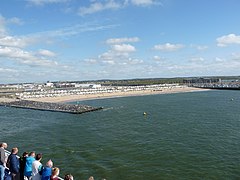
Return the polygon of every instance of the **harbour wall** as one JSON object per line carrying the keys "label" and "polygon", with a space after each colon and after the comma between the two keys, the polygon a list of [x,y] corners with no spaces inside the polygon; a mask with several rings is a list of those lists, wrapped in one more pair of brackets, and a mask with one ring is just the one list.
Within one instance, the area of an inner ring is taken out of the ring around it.
{"label": "harbour wall", "polygon": [[43,102],[24,100],[15,100],[17,101],[5,102],[0,102],[0,106],[12,107],[19,108],[29,109],[46,111],[61,112],[65,113],[80,114],[88,112],[95,111],[103,109],[103,107],[94,107],[86,105],[76,104],[72,104],[54,103]]}

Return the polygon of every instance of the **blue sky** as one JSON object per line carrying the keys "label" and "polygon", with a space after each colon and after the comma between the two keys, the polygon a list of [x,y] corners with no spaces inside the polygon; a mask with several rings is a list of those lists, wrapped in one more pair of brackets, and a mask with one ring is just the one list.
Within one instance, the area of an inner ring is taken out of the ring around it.
{"label": "blue sky", "polygon": [[180,77],[201,76],[211,76],[240,75],[240,10],[240,0],[234,0],[7,0],[3,0],[0,7],[0,83],[37,82],[72,80],[124,79],[141,78]]}

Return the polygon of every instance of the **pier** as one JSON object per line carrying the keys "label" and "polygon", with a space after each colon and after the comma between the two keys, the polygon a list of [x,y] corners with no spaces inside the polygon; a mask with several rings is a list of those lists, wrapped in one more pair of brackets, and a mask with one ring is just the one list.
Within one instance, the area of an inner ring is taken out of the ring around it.
{"label": "pier", "polygon": [[202,88],[206,89],[210,89],[223,90],[240,90],[240,84],[220,84],[206,83],[203,83],[199,84],[193,84],[189,86],[191,87]]}
{"label": "pier", "polygon": [[190,87],[203,88],[208,89],[225,90],[240,90],[240,83],[239,78],[235,79],[227,80],[222,80],[221,78],[217,78],[211,77],[213,78],[188,78],[183,80],[183,84],[184,83]]}
{"label": "pier", "polygon": [[86,105],[74,104],[53,103],[43,102],[31,101],[25,100],[15,100],[17,101],[5,102],[0,102],[0,106],[12,107],[19,108],[29,109],[46,111],[61,112],[65,113],[80,114],[88,112],[95,111],[103,109],[103,107],[94,107]]}

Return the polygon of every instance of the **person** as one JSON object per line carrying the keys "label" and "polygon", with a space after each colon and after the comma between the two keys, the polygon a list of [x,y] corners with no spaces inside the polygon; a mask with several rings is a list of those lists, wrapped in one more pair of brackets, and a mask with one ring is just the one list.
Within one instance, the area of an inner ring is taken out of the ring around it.
{"label": "person", "polygon": [[12,148],[11,154],[9,156],[7,162],[9,165],[9,169],[11,173],[12,177],[12,180],[18,180],[20,179],[19,168],[20,168],[19,161],[18,156],[17,158],[18,148],[16,147],[14,148]]}
{"label": "person", "polygon": [[42,154],[40,153],[36,155],[36,160],[33,162],[32,167],[32,180],[41,180],[41,175],[39,174],[43,172],[41,172],[42,170],[42,163],[40,162],[42,159]]}
{"label": "person", "polygon": [[28,180],[30,180],[32,175],[32,165],[35,160],[35,152],[31,152],[27,158],[26,159],[26,163],[24,171],[24,176],[26,176]]}
{"label": "person", "polygon": [[94,180],[94,177],[92,176],[90,176],[88,180]]}
{"label": "person", "polygon": [[52,174],[50,180],[58,180],[58,176],[60,172],[59,168],[55,167],[52,169]]}
{"label": "person", "polygon": [[7,147],[7,143],[4,143],[4,142],[0,144],[0,180],[4,180],[5,171],[6,165],[6,159],[5,150]]}
{"label": "person", "polygon": [[24,180],[24,171],[26,163],[26,159],[28,156],[28,152],[24,152],[22,155],[22,157],[20,159],[20,180]]}
{"label": "person", "polygon": [[46,165],[43,169],[42,173],[42,177],[41,180],[50,180],[51,174],[52,176],[52,171],[53,163],[50,159],[46,164]]}
{"label": "person", "polygon": [[70,174],[66,174],[64,180],[73,180],[73,176]]}

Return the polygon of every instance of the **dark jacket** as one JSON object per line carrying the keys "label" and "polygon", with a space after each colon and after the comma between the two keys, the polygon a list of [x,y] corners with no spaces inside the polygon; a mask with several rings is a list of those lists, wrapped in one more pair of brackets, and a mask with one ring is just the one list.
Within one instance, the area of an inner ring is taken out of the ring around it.
{"label": "dark jacket", "polygon": [[24,171],[26,163],[26,157],[21,157],[20,160],[20,180],[24,180]]}
{"label": "dark jacket", "polygon": [[19,173],[19,168],[20,168],[19,164],[19,160],[16,155],[17,154],[10,154],[8,158],[9,169],[10,171],[11,172],[15,174]]}

